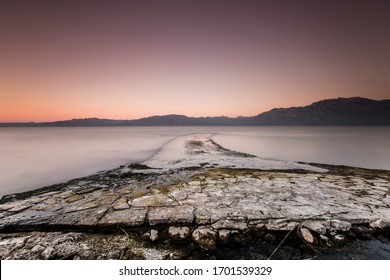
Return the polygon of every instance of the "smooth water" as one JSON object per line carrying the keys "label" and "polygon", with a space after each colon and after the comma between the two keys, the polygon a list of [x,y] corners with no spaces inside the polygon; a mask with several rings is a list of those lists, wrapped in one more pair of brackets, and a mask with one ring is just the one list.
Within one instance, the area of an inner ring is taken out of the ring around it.
{"label": "smooth water", "polygon": [[85,128],[75,127],[65,128],[0,128],[0,196],[11,193],[20,192],[92,174],[104,170],[115,168],[122,164],[143,161],[150,157],[163,147],[165,143],[181,135],[204,133],[212,134],[215,141],[227,148],[256,155],[260,157],[284,160],[289,160],[335,164],[342,164],[363,167],[390,170],[390,127],[89,127]]}
{"label": "smooth water", "polygon": [[247,129],[216,135],[213,139],[226,148],[252,154],[260,157],[273,159],[332,164],[337,165],[346,165],[374,169],[383,169],[390,170],[390,127],[255,127],[257,128]]}

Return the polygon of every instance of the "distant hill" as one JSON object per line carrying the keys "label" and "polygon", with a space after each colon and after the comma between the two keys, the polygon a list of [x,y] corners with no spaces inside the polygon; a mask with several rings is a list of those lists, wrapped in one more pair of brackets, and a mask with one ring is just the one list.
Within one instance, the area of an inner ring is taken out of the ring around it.
{"label": "distant hill", "polygon": [[24,127],[47,126],[53,127],[76,126],[261,126],[290,125],[301,125],[305,126],[312,125],[329,126],[333,125],[338,126],[345,125],[349,126],[354,125],[390,125],[390,100],[386,100],[378,101],[365,98],[355,97],[353,98],[342,98],[323,100],[304,107],[277,108],[252,117],[239,117],[235,118],[223,117],[189,117],[182,115],[174,115],[154,116],[133,120],[116,120],[92,118],[40,123],[0,123],[1,127]]}
{"label": "distant hill", "polygon": [[390,100],[375,101],[370,99],[356,97],[354,98],[343,98],[323,100],[304,107],[279,108],[271,110],[253,117],[245,118],[246,125],[340,125],[390,125]]}
{"label": "distant hill", "polygon": [[36,126],[43,127],[54,127],[87,126],[119,126],[123,125],[126,121],[122,120],[98,119],[100,118],[87,118],[85,119],[76,119],[60,121],[48,122],[42,122],[12,123],[0,123],[0,127],[38,127]]}

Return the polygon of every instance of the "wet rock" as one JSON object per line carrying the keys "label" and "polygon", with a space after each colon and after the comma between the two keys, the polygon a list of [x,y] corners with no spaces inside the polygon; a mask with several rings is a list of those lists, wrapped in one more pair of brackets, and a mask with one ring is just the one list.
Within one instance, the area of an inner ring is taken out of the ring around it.
{"label": "wet rock", "polygon": [[330,239],[330,238],[324,235],[320,235],[319,237],[322,245],[326,247],[333,247],[334,245],[334,244]]}
{"label": "wet rock", "polygon": [[150,231],[145,232],[143,235],[142,233],[141,239],[145,241],[150,241]]}
{"label": "wet rock", "polygon": [[365,226],[353,226],[352,229],[355,234],[360,237],[369,238],[367,239],[372,239],[374,234],[375,234],[376,230],[376,229],[371,227]]}
{"label": "wet rock", "polygon": [[193,231],[192,236],[192,240],[196,242],[200,247],[209,250],[215,250],[216,248],[217,233],[214,231],[208,228],[198,228]]}
{"label": "wet rock", "polygon": [[314,244],[316,240],[312,233],[311,234],[310,230],[304,227],[300,227],[299,229],[299,233],[303,240],[306,242],[310,244]]}
{"label": "wet rock", "polygon": [[178,241],[184,240],[188,238],[191,234],[191,231],[189,227],[175,227],[171,226],[168,230],[168,234],[170,238],[170,239]]}
{"label": "wet rock", "polygon": [[333,234],[335,235],[331,235],[331,237],[333,241],[336,245],[341,245],[345,243],[346,241],[346,237],[344,235],[340,234]]}
{"label": "wet rock", "polygon": [[277,236],[274,234],[268,233],[264,235],[264,240],[268,242],[273,243],[277,241]]}
{"label": "wet rock", "polygon": [[252,236],[248,234],[242,233],[238,233],[234,235],[234,241],[237,243],[243,244],[249,242],[252,238]]}

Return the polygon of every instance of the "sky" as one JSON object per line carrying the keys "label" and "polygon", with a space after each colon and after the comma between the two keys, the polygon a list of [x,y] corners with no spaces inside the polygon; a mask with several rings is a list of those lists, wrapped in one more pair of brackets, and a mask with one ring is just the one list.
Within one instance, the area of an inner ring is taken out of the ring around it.
{"label": "sky", "polygon": [[379,100],[390,99],[390,1],[367,0],[307,1],[216,0],[212,1],[159,0],[125,1],[1,0],[0,5],[0,122],[47,121],[94,117],[116,119],[134,119],[153,115],[182,114],[189,116],[253,116],[274,108],[308,105],[322,99],[359,96]]}

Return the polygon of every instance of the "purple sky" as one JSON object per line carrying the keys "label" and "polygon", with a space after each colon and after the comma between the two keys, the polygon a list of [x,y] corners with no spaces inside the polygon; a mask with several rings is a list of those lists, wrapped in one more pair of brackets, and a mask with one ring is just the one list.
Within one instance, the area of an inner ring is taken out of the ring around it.
{"label": "purple sky", "polygon": [[390,99],[390,1],[184,1],[73,1],[8,0],[0,2],[0,122],[17,121],[45,121],[75,118],[95,117],[118,119],[128,119],[173,113],[191,116],[252,116],[276,107],[302,106],[326,98],[359,96],[376,99]]}

